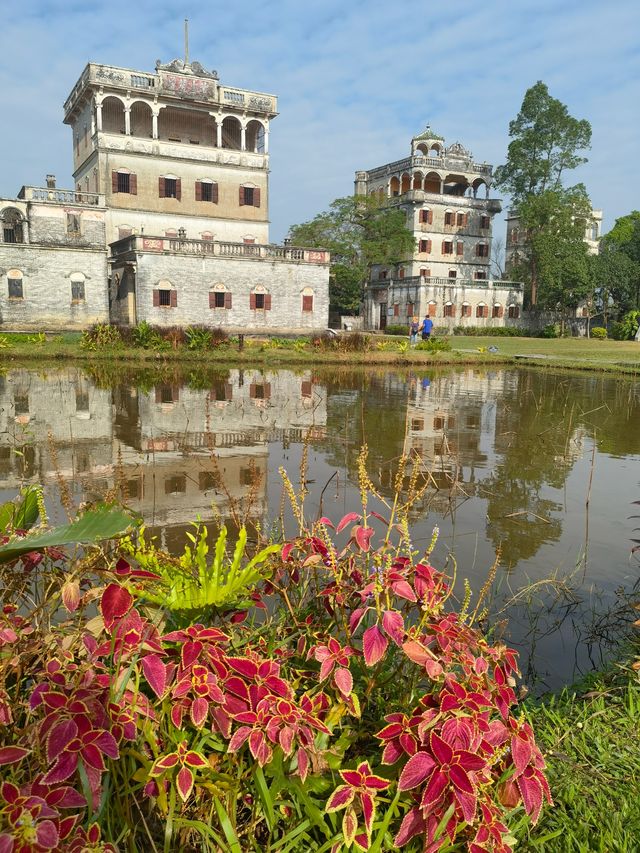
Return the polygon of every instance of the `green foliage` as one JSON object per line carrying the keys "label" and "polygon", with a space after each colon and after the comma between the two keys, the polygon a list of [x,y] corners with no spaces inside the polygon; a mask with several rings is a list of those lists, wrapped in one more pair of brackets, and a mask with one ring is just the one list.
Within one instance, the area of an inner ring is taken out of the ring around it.
{"label": "green foliage", "polygon": [[371,266],[375,264],[397,265],[401,261],[412,255],[415,245],[413,234],[407,226],[405,213],[398,208],[380,204],[376,198],[365,196],[351,196],[337,199],[330,205],[329,210],[319,214],[311,221],[292,226],[290,230],[292,245],[328,249],[331,254],[330,302],[333,309],[346,313],[357,311],[361,305],[363,284],[370,276]]}
{"label": "green foliage", "polygon": [[81,348],[90,351],[120,348],[123,342],[122,337],[118,328],[112,325],[104,323],[98,323],[83,332],[80,344]]}
{"label": "green foliage", "polygon": [[633,310],[626,313],[621,320],[612,324],[610,332],[610,337],[616,340],[622,341],[634,339],[640,323],[640,310]]}
{"label": "green foliage", "polygon": [[111,506],[103,505],[94,509],[90,509],[73,522],[44,533],[39,533],[11,539],[5,544],[0,546],[0,563],[10,562],[33,551],[41,551],[46,548],[56,548],[69,544],[86,545],[113,538],[122,534],[132,526],[133,521],[131,516],[122,510]]}
{"label": "green foliage", "polygon": [[598,340],[602,340],[607,339],[608,336],[607,329],[603,327],[592,327],[590,331],[591,337]]}
{"label": "green foliage", "polygon": [[591,127],[588,121],[576,119],[569,115],[567,107],[549,94],[548,87],[541,80],[526,91],[519,114],[509,125],[509,136],[511,140],[508,148],[507,163],[496,169],[496,184],[510,194],[514,205],[518,206],[532,195],[540,195],[549,190],[561,190],[563,173],[586,162],[586,158],[578,155],[578,151],[590,148],[591,136]]}
{"label": "green foliage", "polygon": [[409,324],[403,325],[397,325],[393,324],[387,326],[385,330],[385,334],[395,336],[409,336]]}
{"label": "green foliage", "polygon": [[177,562],[167,560],[142,538],[139,544],[131,549],[132,556],[145,568],[159,575],[156,588],[145,592],[145,599],[165,607],[180,619],[196,619],[205,618],[212,608],[227,610],[231,608],[248,608],[252,603],[248,596],[259,581],[269,576],[270,571],[265,565],[273,554],[279,551],[279,547],[272,545],[261,550],[251,559],[246,559],[247,539],[246,527],[241,527],[232,558],[228,557],[226,550],[227,528],[222,527],[215,546],[213,561],[208,562],[209,547],[207,541],[208,531],[205,525],[195,525],[195,534],[187,533],[193,547],[187,545],[183,554]]}
{"label": "green foliage", "polygon": [[556,323],[546,325],[539,333],[539,337],[544,338],[559,338],[561,333],[560,325]]}
{"label": "green foliage", "polygon": [[185,331],[186,343],[189,350],[194,351],[205,351],[211,349],[212,345],[212,337],[211,330],[202,326],[190,326]]}
{"label": "green foliage", "polygon": [[464,326],[456,326],[453,330],[454,336],[502,337],[531,337],[536,334],[530,328],[515,326],[482,327]]}
{"label": "green foliage", "polygon": [[372,336],[363,334],[359,332],[353,332],[336,335],[326,333],[312,340],[312,345],[317,349],[334,352],[367,352],[371,350],[373,346]]}
{"label": "green foliage", "polygon": [[452,347],[448,339],[443,337],[433,337],[426,341],[420,341],[415,347],[416,350],[426,351],[431,353],[451,351]]}
{"label": "green foliage", "polygon": [[40,515],[41,508],[43,504],[43,494],[41,486],[28,486],[22,490],[17,500],[6,502],[0,506],[0,536],[8,535],[12,530],[27,530],[33,527]]}

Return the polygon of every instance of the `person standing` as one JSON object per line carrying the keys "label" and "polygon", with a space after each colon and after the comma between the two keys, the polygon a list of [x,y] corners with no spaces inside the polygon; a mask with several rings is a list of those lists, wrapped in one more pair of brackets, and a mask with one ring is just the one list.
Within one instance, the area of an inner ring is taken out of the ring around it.
{"label": "person standing", "polygon": [[418,333],[420,326],[419,319],[416,315],[412,319],[410,326],[410,344],[414,346],[417,342],[418,337]]}
{"label": "person standing", "polygon": [[430,338],[433,327],[433,323],[429,316],[425,314],[425,317],[420,328],[421,336],[423,341],[429,340]]}

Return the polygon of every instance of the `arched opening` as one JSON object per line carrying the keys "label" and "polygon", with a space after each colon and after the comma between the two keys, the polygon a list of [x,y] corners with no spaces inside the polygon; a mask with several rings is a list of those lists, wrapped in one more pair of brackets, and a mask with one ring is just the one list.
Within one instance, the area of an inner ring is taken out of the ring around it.
{"label": "arched opening", "polygon": [[2,234],[4,243],[25,243],[25,238],[23,223],[23,217],[19,210],[12,208],[6,208],[2,213],[1,217],[2,225]]}
{"label": "arched opening", "polygon": [[21,270],[17,269],[9,269],[7,272],[8,294],[9,299],[24,299],[23,278],[23,274]]}
{"label": "arched opening", "polygon": [[108,133],[125,133],[125,124],[124,105],[122,101],[116,97],[108,96],[102,102],[102,131]]}
{"label": "arched opening", "polygon": [[489,188],[485,180],[481,178],[478,178],[472,183],[473,197],[477,197],[478,192],[481,187],[485,187],[485,195],[488,199],[489,192]]}
{"label": "arched opening", "polygon": [[435,172],[430,172],[425,176],[424,183],[424,188],[425,192],[440,194],[441,188],[441,179],[439,174]]}
{"label": "arched opening", "polygon": [[263,124],[256,120],[251,120],[248,124],[246,130],[246,150],[255,153],[265,153],[265,128]]}
{"label": "arched opening", "polygon": [[423,175],[420,171],[416,171],[413,176],[413,190],[422,190],[423,186]]}
{"label": "arched opening", "polygon": [[440,143],[436,142],[432,143],[429,149],[428,154],[429,157],[436,158],[442,156],[442,147]]}
{"label": "arched opening", "polygon": [[479,302],[476,308],[476,318],[488,318],[488,307],[484,302]]}
{"label": "arched opening", "polygon": [[520,307],[516,304],[512,304],[508,306],[508,315],[509,319],[519,319],[520,315]]}
{"label": "arched opening", "polygon": [[198,144],[213,145],[214,139],[214,129],[211,118],[208,114],[196,111],[171,107],[166,107],[160,110],[158,120],[158,138],[166,141],[181,142],[187,144]]}
{"label": "arched opening", "polygon": [[471,317],[471,305],[467,302],[463,302],[461,306],[461,316],[464,317]]}
{"label": "arched opening", "polygon": [[416,146],[415,153],[415,154],[419,154],[423,156],[428,156],[428,146],[424,143],[420,143]]}
{"label": "arched opening", "polygon": [[456,196],[464,196],[465,193],[469,185],[467,180],[463,175],[448,174],[444,180],[444,194]]}
{"label": "arched opening", "polygon": [[74,273],[70,276],[71,288],[71,303],[84,303],[86,298],[85,291],[85,282],[86,278],[84,274],[80,273]]}
{"label": "arched opening", "polygon": [[400,180],[395,176],[390,179],[389,188],[390,192],[390,196],[398,196],[400,192]]}
{"label": "arched opening", "polygon": [[228,149],[241,150],[241,140],[242,136],[241,129],[241,123],[236,117],[228,116],[222,121],[222,147]]}
{"label": "arched opening", "polygon": [[150,105],[141,101],[137,101],[132,104],[130,111],[130,131],[132,136],[144,138],[152,138],[152,110]]}
{"label": "arched opening", "polygon": [[492,318],[503,318],[503,306],[499,303],[494,303],[492,309]]}
{"label": "arched opening", "polygon": [[411,179],[410,175],[404,173],[401,178],[401,189],[400,191],[402,195],[410,191],[411,185]]}

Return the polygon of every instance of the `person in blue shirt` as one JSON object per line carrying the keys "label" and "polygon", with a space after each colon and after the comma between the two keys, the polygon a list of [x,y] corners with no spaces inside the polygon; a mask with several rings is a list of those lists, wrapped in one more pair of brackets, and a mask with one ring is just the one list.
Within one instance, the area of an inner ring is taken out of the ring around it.
{"label": "person in blue shirt", "polygon": [[423,321],[420,329],[421,333],[422,340],[429,340],[433,327],[433,323],[427,314]]}

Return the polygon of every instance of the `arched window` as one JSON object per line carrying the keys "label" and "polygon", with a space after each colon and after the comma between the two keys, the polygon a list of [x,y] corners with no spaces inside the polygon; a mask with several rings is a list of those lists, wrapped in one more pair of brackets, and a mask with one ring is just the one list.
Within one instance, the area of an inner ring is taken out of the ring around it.
{"label": "arched window", "polygon": [[124,104],[120,99],[113,96],[108,96],[102,100],[102,131],[106,133],[116,133],[125,134],[125,125]]}
{"label": "arched window", "polygon": [[258,284],[250,294],[250,310],[255,311],[266,311],[271,310],[271,294],[267,292],[266,288]]}
{"label": "arched window", "polygon": [[312,288],[307,287],[303,290],[301,294],[302,302],[302,312],[313,312],[314,308],[314,292]]}
{"label": "arched window", "polygon": [[461,308],[461,316],[464,317],[471,317],[471,306],[468,302],[463,302]]}
{"label": "arched window", "polygon": [[222,283],[216,283],[209,293],[209,307],[213,309],[224,309],[228,310],[232,308],[232,296],[231,292],[227,290],[226,286]]}
{"label": "arched window", "polygon": [[246,150],[255,153],[265,153],[265,127],[259,120],[252,120],[247,124],[246,133]]}
{"label": "arched window", "polygon": [[494,303],[492,310],[492,318],[503,318],[503,306],[499,303]]}
{"label": "arched window", "polygon": [[478,304],[476,310],[476,318],[488,318],[488,307],[489,306],[482,302]]}
{"label": "arched window", "polygon": [[19,210],[12,208],[7,208],[2,211],[1,220],[2,218],[2,227],[3,241],[6,243],[24,243],[23,217]]}
{"label": "arched window", "polygon": [[130,112],[130,130],[132,136],[144,138],[152,138],[152,109],[150,104],[142,101],[136,101],[131,105]]}
{"label": "arched window", "polygon": [[429,317],[435,317],[436,315],[437,303],[434,301],[430,301],[427,306],[427,313]]}
{"label": "arched window", "polygon": [[24,298],[23,279],[23,272],[17,269],[9,269],[7,272],[8,294],[9,299],[21,300]]}
{"label": "arched window", "polygon": [[71,303],[80,303],[85,302],[86,298],[85,289],[85,282],[86,278],[84,274],[80,273],[74,273],[70,275],[71,287]]}
{"label": "arched window", "polygon": [[508,306],[508,315],[509,319],[519,319],[520,315],[520,307],[516,304],[512,304]]}
{"label": "arched window", "polygon": [[449,301],[444,304],[444,317],[455,317],[455,304]]}
{"label": "arched window", "polygon": [[160,280],[153,292],[153,307],[170,308],[177,308],[177,291],[171,282],[167,280]]}
{"label": "arched window", "polygon": [[241,150],[241,139],[242,137],[241,126],[240,120],[232,116],[227,116],[222,123],[222,148]]}

